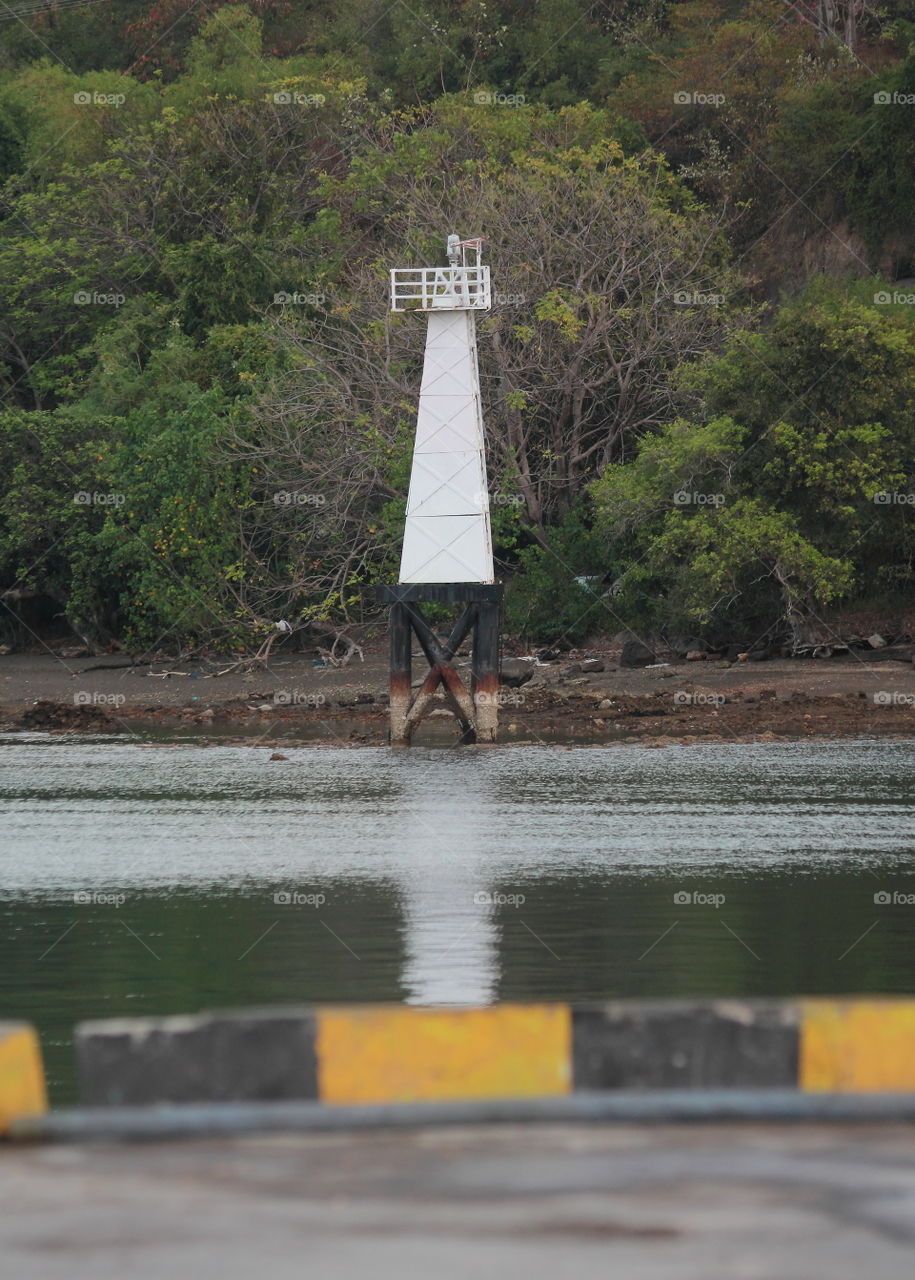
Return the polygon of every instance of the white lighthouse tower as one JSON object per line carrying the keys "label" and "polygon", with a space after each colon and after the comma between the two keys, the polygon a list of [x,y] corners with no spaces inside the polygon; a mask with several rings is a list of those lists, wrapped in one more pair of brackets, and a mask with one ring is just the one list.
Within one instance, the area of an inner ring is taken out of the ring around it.
{"label": "white lighthouse tower", "polygon": [[391,270],[391,306],[393,311],[417,310],[427,313],[427,333],[399,580],[403,584],[492,583],[494,579],[488,490],[475,327],[477,312],[486,312],[490,306],[489,267],[481,265],[481,239],[462,240],[451,234],[447,242],[448,267]]}
{"label": "white lighthouse tower", "polygon": [[[476,314],[490,309],[490,270],[481,264],[481,239],[447,239],[448,267],[395,269],[390,272],[391,307],[394,312],[417,311],[427,315],[427,335],[398,584],[378,587],[378,600],[390,605],[390,739],[393,746],[408,746],[420,721],[441,695],[459,722],[462,743],[491,742],[496,740],[499,696],[499,639],[502,587],[494,578],[487,475],[475,327]],[[464,606],[446,638],[438,636],[420,607],[424,603]],[[415,694],[412,683],[413,639],[415,635],[431,668]],[[468,690],[454,660],[467,636],[472,636],[471,684]]]}

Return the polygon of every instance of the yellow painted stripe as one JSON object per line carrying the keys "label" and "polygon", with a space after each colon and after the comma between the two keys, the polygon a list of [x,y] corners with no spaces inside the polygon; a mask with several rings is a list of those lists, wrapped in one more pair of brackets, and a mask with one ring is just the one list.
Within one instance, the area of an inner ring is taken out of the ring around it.
{"label": "yellow painted stripe", "polygon": [[800,1043],[799,1084],[802,1089],[814,1091],[859,1092],[915,1091],[915,1000],[875,1000],[811,1001],[803,1004]]}
{"label": "yellow painted stripe", "polygon": [[38,1037],[31,1027],[21,1024],[0,1024],[0,1136],[6,1132],[12,1119],[22,1116],[41,1114],[47,1110],[44,1074]]}
{"label": "yellow painted stripe", "polygon": [[462,1010],[404,1008],[390,1006],[320,1009],[317,1014],[317,1050],[319,1098],[332,1104],[559,1095],[571,1089],[571,1016],[567,1005],[499,1006]]}

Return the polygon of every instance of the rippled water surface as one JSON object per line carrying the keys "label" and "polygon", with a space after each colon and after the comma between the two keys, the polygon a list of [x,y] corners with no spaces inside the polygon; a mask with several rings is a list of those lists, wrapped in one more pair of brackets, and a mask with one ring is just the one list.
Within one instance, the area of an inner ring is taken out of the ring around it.
{"label": "rippled water surface", "polygon": [[879,742],[696,746],[685,749],[512,747],[487,751],[285,748],[285,763],[260,748],[172,746],[13,735],[0,739],[3,859],[0,863],[0,1017],[25,1017],[39,1025],[56,1098],[72,1097],[71,1028],[78,1019],[270,1002],[365,1001],[448,1003],[536,999],[911,991],[915,985],[915,742]]}

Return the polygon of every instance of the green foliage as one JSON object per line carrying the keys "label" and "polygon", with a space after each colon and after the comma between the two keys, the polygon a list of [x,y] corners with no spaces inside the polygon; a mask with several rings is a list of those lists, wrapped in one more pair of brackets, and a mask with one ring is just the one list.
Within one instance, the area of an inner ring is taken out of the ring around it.
{"label": "green foliage", "polygon": [[656,623],[710,625],[725,619],[794,625],[800,618],[877,584],[911,590],[913,537],[905,496],[915,488],[915,363],[915,325],[910,315],[892,314],[850,299],[820,284],[805,298],[784,307],[768,331],[738,335],[723,356],[691,371],[689,378],[713,416],[703,423],[675,422],[642,442],[632,464],[608,468],[592,488],[598,528],[611,554],[627,558],[623,581],[638,587],[620,595],[620,609]]}
{"label": "green foliage", "polygon": [[[62,620],[93,641],[119,638],[136,647],[260,638],[271,618],[358,615],[375,580],[397,573],[421,347],[416,320],[385,317],[385,274],[390,265],[439,261],[444,231],[482,232],[498,292],[524,301],[498,304],[478,328],[490,451],[493,535],[513,628],[539,643],[623,626],[770,626],[873,589],[892,601],[912,595],[912,505],[873,497],[915,492],[915,310],[898,278],[915,274],[914,29],[900,0],[869,8],[849,46],[818,33],[780,0],[627,0],[597,7],[584,0],[430,0],[418,6],[260,0],[188,9],[184,0],[111,0],[103,5],[38,13],[5,23],[0,79],[0,590],[45,592]],[[747,303],[747,271],[761,298],[794,293],[819,268],[835,273],[774,305],[762,326]],[[313,493],[313,507],[277,506],[277,490]],[[723,494],[722,503],[676,502],[677,492]],[[75,493],[122,495],[124,502],[74,501]]]}
{"label": "green foliage", "polygon": [[99,640],[116,636],[133,649],[155,649],[176,635],[188,641],[214,635],[231,638],[237,625],[231,592],[224,590],[227,574],[239,555],[235,532],[245,491],[239,469],[216,465],[216,442],[221,430],[221,396],[186,384],[174,384],[148,395],[123,418],[104,420],[74,408],[49,412],[7,411],[0,416],[0,461],[7,479],[0,509],[0,573],[14,588],[36,591],[51,598],[78,634]]}
{"label": "green foliage", "polygon": [[80,634],[110,635],[117,624],[114,615],[117,583],[98,547],[98,539],[110,511],[109,498],[114,493],[112,469],[107,459],[107,444],[113,428],[110,422],[96,421],[90,431],[64,410],[51,413],[7,409],[0,414],[0,469],[5,478],[0,504],[0,573],[7,589],[45,594],[53,600],[60,615]]}
{"label": "green foliage", "polygon": [[522,548],[517,555],[518,569],[506,597],[506,623],[511,632],[531,641],[545,643],[564,640],[571,644],[581,641],[589,634],[606,630],[615,617],[615,611],[598,570],[598,558],[584,509],[576,509],[548,533],[544,545],[534,544]]}
{"label": "green foliage", "polygon": [[239,556],[235,533],[246,490],[239,469],[216,465],[216,447],[222,427],[220,394],[179,384],[157,399],[151,397],[126,417],[110,459],[113,484],[119,485],[125,501],[114,509],[99,534],[98,549],[123,586],[119,601],[125,621],[124,641],[133,648],[157,649],[176,628],[191,643],[218,634],[225,640],[233,638],[231,591],[224,590]]}
{"label": "green foliage", "polygon": [[24,142],[22,127],[16,118],[15,112],[0,100],[0,182],[19,170],[23,162]]}
{"label": "green foliage", "polygon": [[806,93],[796,91],[786,98],[782,116],[773,137],[772,160],[792,190],[811,192],[802,209],[809,230],[815,230],[818,219],[845,219],[866,244],[873,264],[878,262],[886,245],[894,238],[908,245],[911,257],[911,227],[915,196],[915,140],[911,120],[915,95],[915,51],[896,67],[871,79],[826,80]]}

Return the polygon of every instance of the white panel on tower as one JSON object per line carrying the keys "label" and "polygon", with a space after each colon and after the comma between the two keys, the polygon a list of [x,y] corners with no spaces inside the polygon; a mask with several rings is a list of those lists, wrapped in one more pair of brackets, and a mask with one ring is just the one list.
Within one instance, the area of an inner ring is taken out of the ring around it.
{"label": "white panel on tower", "polygon": [[[489,307],[488,269],[478,265],[392,273],[392,304],[395,310],[406,309],[404,298],[417,297],[427,314],[427,334],[400,573],[401,583],[492,583],[494,578],[484,440],[475,334],[475,311]],[[468,269],[477,272],[478,285],[468,286]]]}
{"label": "white panel on tower", "polygon": [[474,515],[482,513],[488,505],[484,478],[481,472],[479,452],[415,453],[406,513],[408,519],[415,515],[431,516]]}
{"label": "white panel on tower", "polygon": [[464,452],[477,449],[479,408],[474,396],[441,396],[424,394],[420,401],[415,440],[414,453]]}
{"label": "white panel on tower", "polygon": [[[468,331],[473,329],[473,315],[467,312],[453,312],[435,315],[434,321],[430,318],[421,388],[421,394],[460,395],[473,383],[475,360],[474,342],[468,340]],[[440,335],[436,332],[441,328],[446,331]]]}
{"label": "white panel on tower", "polygon": [[[415,517],[408,518],[409,538],[405,538],[401,566],[400,582],[405,583],[463,583],[492,581],[492,553],[487,528],[478,516]],[[481,575],[488,569],[490,574],[487,579]]]}

